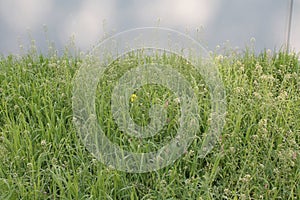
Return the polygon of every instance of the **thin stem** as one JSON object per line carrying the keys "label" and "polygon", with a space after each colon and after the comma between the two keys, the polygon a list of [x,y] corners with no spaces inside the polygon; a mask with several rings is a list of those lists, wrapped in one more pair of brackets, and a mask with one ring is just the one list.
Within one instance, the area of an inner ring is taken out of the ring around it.
{"label": "thin stem", "polygon": [[286,40],[287,49],[287,53],[289,53],[290,47],[290,40],[291,30],[292,20],[293,4],[294,0],[291,0],[290,3],[289,14],[288,27],[287,42]]}

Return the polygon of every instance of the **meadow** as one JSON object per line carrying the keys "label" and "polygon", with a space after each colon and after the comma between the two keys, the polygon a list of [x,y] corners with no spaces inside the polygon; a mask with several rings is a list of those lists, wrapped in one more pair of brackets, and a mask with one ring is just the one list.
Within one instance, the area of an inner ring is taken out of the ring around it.
{"label": "meadow", "polygon": [[[221,55],[217,53],[211,53],[218,68],[226,91],[227,107],[226,122],[219,140],[211,152],[204,159],[198,155],[201,140],[194,140],[187,152],[173,164],[153,172],[143,173],[128,173],[112,169],[98,161],[84,146],[78,136],[73,122],[72,103],[73,79],[82,62],[83,56],[73,56],[67,53],[61,56],[53,55],[42,55],[36,52],[29,52],[21,56],[14,55],[0,56],[0,199],[193,199],[276,199],[293,200],[300,199],[300,72],[299,55],[282,51],[264,51],[258,54],[250,50],[239,52],[229,50]],[[111,93],[114,83],[120,76],[138,63],[138,56],[130,55],[126,59],[114,61],[100,80],[98,87],[103,93],[97,93],[96,104],[98,120],[110,140],[129,151],[142,152],[157,150],[176,134],[180,104],[167,88],[155,85],[147,85],[140,88],[130,100],[130,116],[138,125],[146,125],[151,120],[147,113],[152,102],[167,106],[168,123],[159,134],[146,140],[131,138],[118,129],[109,110]],[[207,130],[210,107],[209,94],[201,76],[195,75],[193,67],[183,59],[175,56],[145,59],[150,63],[155,59],[164,64],[169,63],[179,67],[176,69],[192,82],[198,96],[200,115],[199,138]]]}

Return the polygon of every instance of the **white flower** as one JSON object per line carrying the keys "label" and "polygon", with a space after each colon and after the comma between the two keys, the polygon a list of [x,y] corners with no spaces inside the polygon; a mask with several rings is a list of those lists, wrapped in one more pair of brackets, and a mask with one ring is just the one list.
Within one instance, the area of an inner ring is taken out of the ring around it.
{"label": "white flower", "polygon": [[42,146],[45,146],[47,144],[46,141],[47,140],[42,140],[41,143]]}
{"label": "white flower", "polygon": [[176,104],[180,104],[181,100],[180,102],[180,98],[175,98],[174,101]]}
{"label": "white flower", "polygon": [[218,55],[218,57],[217,55],[215,59],[218,61],[222,61],[224,59],[223,55]]}

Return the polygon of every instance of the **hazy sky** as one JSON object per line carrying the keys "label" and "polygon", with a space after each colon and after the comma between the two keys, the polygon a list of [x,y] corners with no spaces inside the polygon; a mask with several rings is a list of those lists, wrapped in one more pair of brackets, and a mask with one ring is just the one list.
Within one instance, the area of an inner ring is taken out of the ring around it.
{"label": "hazy sky", "polygon": [[[221,45],[228,40],[233,47],[239,46],[243,48],[253,36],[256,40],[256,48],[259,52],[265,48],[278,49],[285,44],[288,20],[288,9],[290,0],[212,0],[89,0],[82,1],[76,0],[0,0],[0,54],[19,53],[19,44],[26,46],[30,41],[30,37],[36,40],[38,48],[44,53],[47,48],[46,35],[50,41],[54,42],[57,48],[61,50],[68,42],[71,36],[74,35],[76,44],[81,50],[86,51],[107,33],[108,35],[136,27],[151,26],[169,27],[184,32],[189,31],[192,36],[201,41],[210,49],[214,49],[216,45]],[[300,51],[300,0],[295,0],[291,41],[291,45],[296,51]],[[44,26],[48,27],[45,34]]]}

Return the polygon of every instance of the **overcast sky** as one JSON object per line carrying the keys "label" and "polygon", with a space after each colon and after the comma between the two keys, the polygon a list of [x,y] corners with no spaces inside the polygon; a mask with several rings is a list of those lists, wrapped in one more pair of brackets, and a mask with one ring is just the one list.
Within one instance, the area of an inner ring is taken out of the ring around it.
{"label": "overcast sky", "polygon": [[[183,32],[188,31],[210,49],[214,49],[216,45],[221,45],[228,40],[233,47],[244,48],[252,36],[256,39],[256,48],[259,52],[265,48],[278,49],[285,45],[287,31],[289,4],[290,0],[177,0],[87,0],[83,1],[75,0],[0,0],[0,54],[19,53],[19,44],[26,46],[30,40],[29,35],[36,40],[38,49],[43,52],[47,49],[46,36],[55,43],[56,47],[61,50],[68,42],[71,36],[74,35],[76,44],[81,50],[85,51],[98,42],[106,33],[111,34],[137,27],[152,26],[169,27]],[[291,45],[296,51],[300,51],[300,0],[294,0],[294,6]],[[44,26],[48,27],[45,35]]]}

